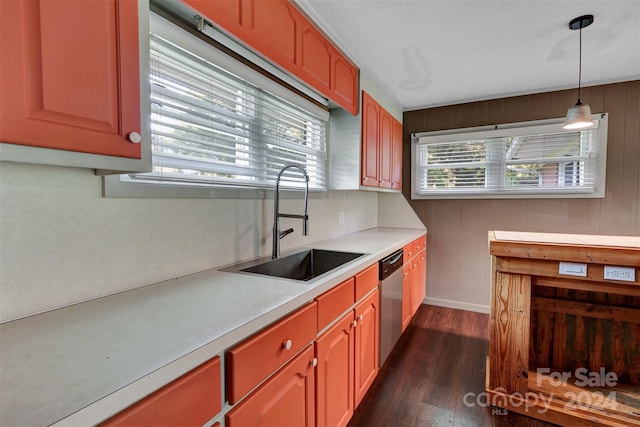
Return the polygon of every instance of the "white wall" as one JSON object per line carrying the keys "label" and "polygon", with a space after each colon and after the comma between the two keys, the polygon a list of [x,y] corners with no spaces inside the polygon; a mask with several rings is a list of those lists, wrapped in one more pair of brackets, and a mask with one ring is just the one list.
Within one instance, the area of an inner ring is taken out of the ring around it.
{"label": "white wall", "polygon": [[[115,199],[101,197],[101,178],[94,175],[92,170],[2,162],[0,166],[0,321],[15,318],[132,288],[212,268],[269,253],[271,249],[271,232],[273,213],[272,200],[253,200]],[[301,236],[301,224],[295,220],[282,220],[282,227],[292,226],[297,230],[281,241],[283,250],[289,248],[377,226],[377,210],[378,196],[375,192],[344,191],[330,193],[327,199],[311,199],[309,203],[310,226],[308,238]],[[282,200],[282,211],[294,213],[303,208],[300,200]],[[337,225],[337,211],[345,211],[345,224]]]}

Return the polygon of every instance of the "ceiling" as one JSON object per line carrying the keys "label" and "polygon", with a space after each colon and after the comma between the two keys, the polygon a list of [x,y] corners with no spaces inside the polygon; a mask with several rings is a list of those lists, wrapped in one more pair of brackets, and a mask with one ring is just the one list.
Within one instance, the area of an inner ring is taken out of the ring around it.
{"label": "ceiling", "polygon": [[594,24],[582,30],[582,86],[640,79],[640,0],[444,0],[296,0],[296,2],[359,67],[382,92],[405,110],[577,87],[579,55],[579,31],[568,30],[568,22],[579,15],[594,14]]}

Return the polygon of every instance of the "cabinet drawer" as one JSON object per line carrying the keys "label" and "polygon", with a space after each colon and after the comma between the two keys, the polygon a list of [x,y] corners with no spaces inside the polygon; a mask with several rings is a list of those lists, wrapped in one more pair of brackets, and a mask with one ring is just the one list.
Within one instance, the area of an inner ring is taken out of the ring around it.
{"label": "cabinet drawer", "polygon": [[416,254],[414,244],[415,243],[411,242],[403,247],[403,264],[405,264]]}
{"label": "cabinet drawer", "polygon": [[226,427],[233,427],[306,426],[310,427],[314,425],[315,415],[315,368],[313,346],[310,345],[275,375],[263,384],[254,392],[226,414]]}
{"label": "cabinet drawer", "polygon": [[357,301],[367,294],[367,293],[378,285],[379,278],[378,267],[378,263],[376,263],[371,266],[357,274],[355,277],[355,301]]}
{"label": "cabinet drawer", "polygon": [[152,425],[158,427],[165,426],[169,427],[178,425],[183,426],[201,426],[221,411],[221,378],[220,357],[215,358],[203,364],[101,424],[99,426],[139,426]]}
{"label": "cabinet drawer", "polygon": [[322,330],[340,315],[346,311],[355,301],[355,282],[354,278],[350,278],[321,295],[316,298],[318,306],[318,330]]}
{"label": "cabinet drawer", "polygon": [[233,404],[281,366],[295,354],[313,340],[317,333],[317,303],[313,302],[255,335],[227,352],[227,391],[229,403]]}

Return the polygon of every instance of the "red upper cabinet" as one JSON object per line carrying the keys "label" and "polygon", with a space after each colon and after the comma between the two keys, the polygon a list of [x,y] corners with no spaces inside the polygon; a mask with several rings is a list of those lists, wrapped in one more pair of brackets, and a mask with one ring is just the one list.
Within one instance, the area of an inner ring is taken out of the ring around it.
{"label": "red upper cabinet", "polygon": [[392,162],[393,126],[393,122],[394,120],[390,113],[380,107],[379,147],[379,187],[384,188],[391,188],[392,182]]}
{"label": "red upper cabinet", "polygon": [[140,131],[140,79],[138,37],[138,2],[125,0],[11,1],[0,1],[0,33],[2,64],[0,71],[0,141],[7,143],[137,159],[141,158]]}
{"label": "red upper cabinet", "polygon": [[244,10],[243,24],[245,29],[243,41],[264,54],[278,64],[289,70],[295,70],[297,62],[298,36],[303,18],[294,6],[285,0],[244,0]]}
{"label": "red upper cabinet", "polygon": [[358,82],[359,80],[358,69],[353,65],[343,56],[335,50],[332,56],[331,91],[331,98],[338,104],[353,114],[357,114],[358,110]]}
{"label": "red upper cabinet", "polygon": [[326,38],[309,23],[305,22],[301,28],[300,57],[299,61],[300,69],[300,77],[315,87],[322,88],[330,88],[332,70],[331,61],[332,52],[333,48]]}
{"label": "red upper cabinet", "polygon": [[397,190],[402,189],[402,147],[403,143],[402,138],[402,124],[397,120],[393,119],[392,144],[392,171],[391,188]]}
{"label": "red upper cabinet", "polygon": [[247,45],[296,76],[351,113],[358,114],[358,69],[340,52],[322,32],[288,0],[182,0],[213,23],[221,27]]}
{"label": "red upper cabinet", "polygon": [[215,22],[229,32],[235,35],[240,36],[242,32],[243,18],[242,12],[244,8],[243,4],[245,0],[181,0],[185,3],[189,5],[207,17],[215,17]]}
{"label": "red upper cabinet", "polygon": [[378,135],[380,106],[369,94],[363,91],[362,94],[362,135],[361,184],[364,186],[370,186],[377,187],[379,183],[378,157],[379,149],[379,140]]}
{"label": "red upper cabinet", "polygon": [[362,111],[361,182],[362,186],[399,190],[402,186],[402,125],[372,97],[366,92],[362,90]]}

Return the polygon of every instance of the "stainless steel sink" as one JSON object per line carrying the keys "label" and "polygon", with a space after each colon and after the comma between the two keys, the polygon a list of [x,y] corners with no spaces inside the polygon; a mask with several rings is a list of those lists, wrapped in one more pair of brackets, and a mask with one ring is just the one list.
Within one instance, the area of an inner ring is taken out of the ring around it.
{"label": "stainless steel sink", "polygon": [[355,253],[325,250],[315,249],[310,249],[264,262],[256,263],[252,262],[240,264],[220,269],[223,271],[242,273],[249,273],[290,279],[302,281],[307,281],[317,277],[345,264],[363,255],[362,253]]}

